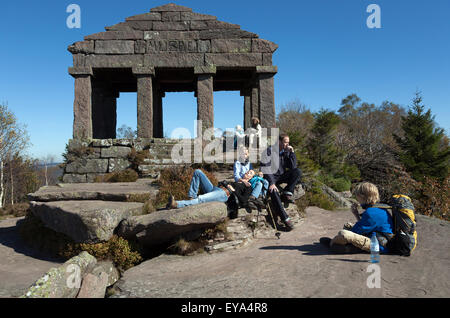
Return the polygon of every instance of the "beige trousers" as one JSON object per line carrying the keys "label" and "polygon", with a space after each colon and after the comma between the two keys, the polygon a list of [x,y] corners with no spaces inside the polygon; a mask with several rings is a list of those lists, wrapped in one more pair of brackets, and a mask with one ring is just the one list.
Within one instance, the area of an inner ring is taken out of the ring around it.
{"label": "beige trousers", "polygon": [[370,252],[370,238],[352,232],[347,230],[341,230],[332,240],[330,244],[330,246],[334,244],[344,245],[349,244],[351,244],[364,251]]}

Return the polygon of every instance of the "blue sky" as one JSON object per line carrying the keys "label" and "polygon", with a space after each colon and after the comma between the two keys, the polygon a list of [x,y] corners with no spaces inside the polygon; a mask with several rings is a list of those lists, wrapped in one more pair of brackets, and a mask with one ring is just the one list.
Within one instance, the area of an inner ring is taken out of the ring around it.
{"label": "blue sky", "polygon": [[[297,99],[314,111],[325,108],[337,111],[344,96],[355,93],[364,101],[377,104],[387,100],[406,106],[410,105],[416,89],[421,91],[427,108],[431,108],[439,126],[450,132],[450,0],[370,0],[300,0],[294,1],[238,0],[217,1],[207,0],[179,0],[177,4],[190,7],[195,12],[217,16],[219,20],[240,25],[243,30],[252,32],[279,45],[272,62],[280,69],[275,79],[275,102],[278,113],[282,105]],[[152,8],[171,1],[114,1],[110,0],[32,1],[17,0],[0,2],[0,102],[6,102],[21,123],[27,126],[32,145],[27,152],[37,159],[52,153],[59,161],[68,140],[72,137],[74,80],[66,71],[72,64],[72,58],[66,47],[87,35],[104,31],[104,27],[124,21],[126,17],[147,12]],[[193,131],[193,122],[196,117],[196,102],[193,94],[166,94],[164,101],[165,133],[169,135],[176,127],[185,127]],[[238,92],[217,92],[215,96],[215,127],[232,128],[241,123],[243,116],[243,99]],[[136,94],[121,94],[118,104],[118,128],[123,124],[136,128]],[[70,29],[66,27],[67,6],[74,3],[81,7],[81,29]],[[367,6],[373,3],[381,7],[381,29],[369,29],[365,23],[369,15],[366,11]]]}

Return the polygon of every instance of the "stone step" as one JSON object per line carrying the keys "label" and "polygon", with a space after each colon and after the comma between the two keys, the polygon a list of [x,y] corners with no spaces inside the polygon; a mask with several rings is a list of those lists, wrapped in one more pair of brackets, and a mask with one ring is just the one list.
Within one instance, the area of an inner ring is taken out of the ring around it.
{"label": "stone step", "polygon": [[153,179],[140,179],[135,182],[123,183],[71,183],[59,184],[56,186],[41,187],[37,192],[28,194],[28,199],[31,201],[45,202],[58,201],[95,200],[114,201],[121,201],[132,202],[138,200],[140,203],[145,197],[152,198],[156,197],[158,192],[158,188]]}

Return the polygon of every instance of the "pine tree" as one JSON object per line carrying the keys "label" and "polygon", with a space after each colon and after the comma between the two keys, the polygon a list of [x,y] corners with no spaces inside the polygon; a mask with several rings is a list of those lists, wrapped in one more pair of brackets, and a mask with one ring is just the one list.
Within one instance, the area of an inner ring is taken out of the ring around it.
{"label": "pine tree", "polygon": [[403,138],[396,135],[394,137],[400,148],[399,158],[408,172],[410,172],[414,179],[421,181],[427,176],[442,179],[446,178],[449,174],[450,158],[450,147],[444,146],[442,141],[445,136],[443,128],[437,128],[430,110],[425,112],[425,107],[422,103],[422,98],[421,93],[417,92],[407,116],[402,119],[402,127],[404,134]]}

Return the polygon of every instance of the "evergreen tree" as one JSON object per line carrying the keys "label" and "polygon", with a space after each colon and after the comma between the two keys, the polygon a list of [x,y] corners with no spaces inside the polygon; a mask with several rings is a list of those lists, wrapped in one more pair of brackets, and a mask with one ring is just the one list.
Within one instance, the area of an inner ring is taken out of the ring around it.
{"label": "evergreen tree", "polygon": [[405,137],[393,136],[401,149],[399,153],[399,158],[408,172],[410,172],[414,179],[421,181],[427,176],[442,179],[446,178],[449,174],[450,158],[450,146],[443,147],[444,130],[441,128],[437,128],[430,110],[425,112],[425,107],[422,103],[422,98],[421,94],[417,92],[407,116],[402,119],[402,127]]}

